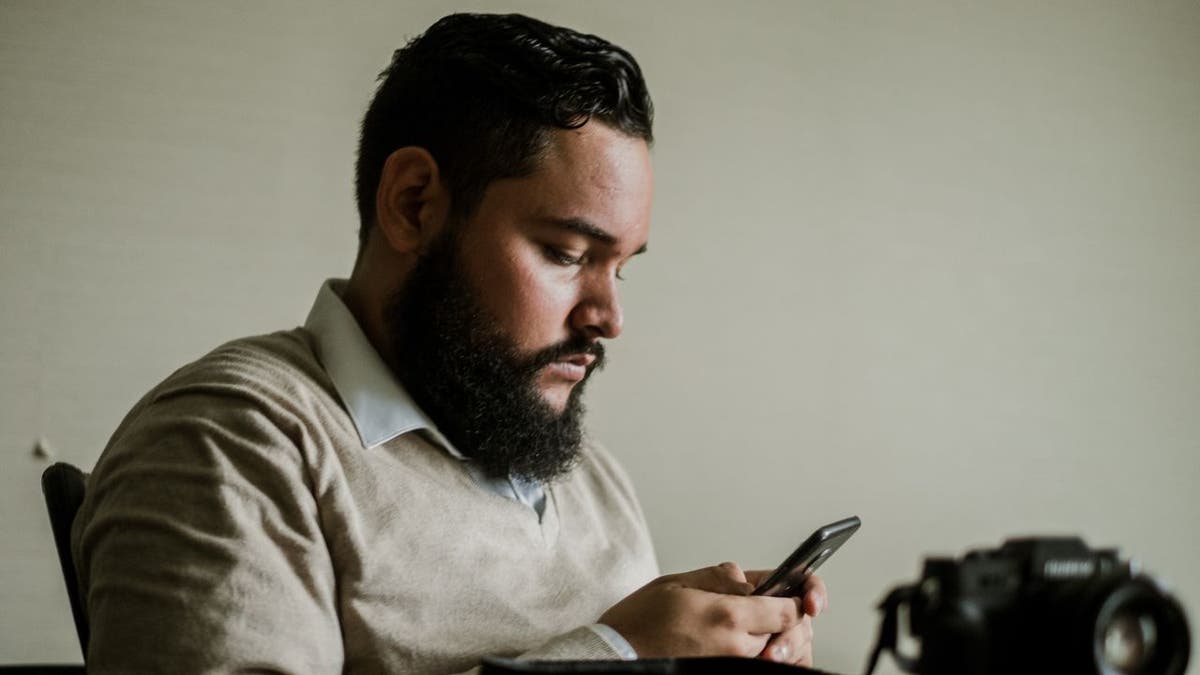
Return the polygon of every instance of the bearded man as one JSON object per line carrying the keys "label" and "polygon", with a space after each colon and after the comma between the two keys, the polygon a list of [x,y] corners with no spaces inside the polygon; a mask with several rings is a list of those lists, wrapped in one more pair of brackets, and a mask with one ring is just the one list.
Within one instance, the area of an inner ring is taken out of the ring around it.
{"label": "bearded man", "polygon": [[361,247],[350,278],[323,283],[304,327],[235,341],[180,369],[142,399],[119,426],[94,469],[73,533],[73,549],[92,633],[86,661],[91,672],[266,670],[284,672],[458,672],[476,667],[487,654],[550,659],[596,659],[731,654],[800,663],[811,661],[811,619],[825,602],[825,588],[815,579],[803,599],[751,597],[755,577],[731,563],[659,578],[650,538],[630,481],[613,458],[582,432],[584,384],[605,361],[604,343],[623,329],[617,288],[623,266],[646,249],[652,198],[651,103],[637,62],[624,50],[600,39],[517,15],[451,15],[396,52],[364,119],[357,168]]}

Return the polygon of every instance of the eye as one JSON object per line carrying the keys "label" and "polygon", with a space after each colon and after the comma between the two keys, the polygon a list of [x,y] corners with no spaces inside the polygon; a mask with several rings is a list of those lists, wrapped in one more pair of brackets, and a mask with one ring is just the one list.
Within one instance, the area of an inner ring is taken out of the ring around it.
{"label": "eye", "polygon": [[584,260],[583,256],[572,256],[559,249],[548,245],[542,246],[548,259],[557,264],[564,266],[572,266],[581,264]]}

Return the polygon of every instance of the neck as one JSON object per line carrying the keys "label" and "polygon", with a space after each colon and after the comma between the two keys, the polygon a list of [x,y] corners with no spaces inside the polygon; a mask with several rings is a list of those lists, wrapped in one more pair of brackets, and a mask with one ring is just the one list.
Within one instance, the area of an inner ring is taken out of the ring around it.
{"label": "neck", "polygon": [[[395,261],[380,261],[372,246],[368,245],[357,259],[342,299],[375,350],[394,371],[388,340],[384,315],[387,302],[406,274],[405,266]],[[397,269],[405,273],[397,275]]]}

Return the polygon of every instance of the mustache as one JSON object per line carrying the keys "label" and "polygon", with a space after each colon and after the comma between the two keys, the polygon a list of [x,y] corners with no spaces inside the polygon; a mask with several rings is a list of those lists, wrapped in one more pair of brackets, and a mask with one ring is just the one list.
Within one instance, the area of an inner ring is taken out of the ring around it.
{"label": "mustache", "polygon": [[530,374],[554,362],[573,356],[586,354],[594,357],[594,361],[588,366],[587,373],[588,377],[593,371],[602,369],[606,363],[606,349],[602,342],[581,336],[575,336],[537,352],[528,361],[525,368]]}

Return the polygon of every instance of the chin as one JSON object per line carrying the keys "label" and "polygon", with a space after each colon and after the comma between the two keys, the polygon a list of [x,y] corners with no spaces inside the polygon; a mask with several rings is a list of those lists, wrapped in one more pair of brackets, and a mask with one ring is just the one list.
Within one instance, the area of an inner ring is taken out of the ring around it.
{"label": "chin", "polygon": [[567,408],[572,388],[560,389],[562,388],[555,388],[549,391],[543,391],[542,399],[552,412],[558,415],[563,414]]}

